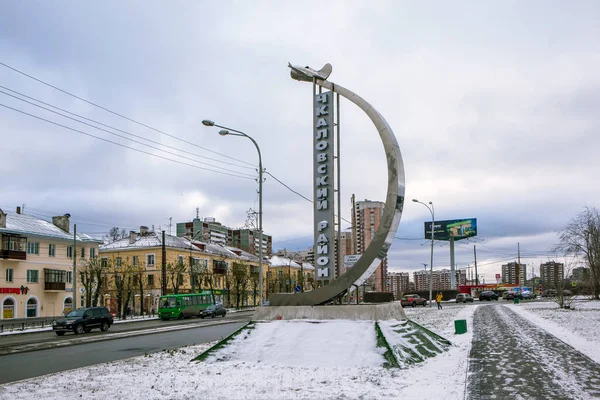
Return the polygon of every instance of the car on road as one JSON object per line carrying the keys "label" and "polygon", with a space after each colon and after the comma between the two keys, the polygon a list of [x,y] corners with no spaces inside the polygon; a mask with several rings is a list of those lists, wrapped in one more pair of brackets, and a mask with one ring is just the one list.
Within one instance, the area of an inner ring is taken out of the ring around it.
{"label": "car on road", "polygon": [[522,294],[522,299],[535,299],[537,297],[535,293],[532,291],[523,291]]}
{"label": "car on road", "polygon": [[491,291],[484,291],[479,294],[479,300],[481,301],[485,300],[489,301],[494,300],[498,300],[499,296],[495,292]]}
{"label": "car on road", "polygon": [[210,317],[215,318],[215,317],[220,315],[225,318],[227,311],[223,306],[222,304],[215,304],[207,307],[203,310],[202,311],[200,315],[201,318]]}
{"label": "car on road", "polygon": [[456,302],[459,303],[464,303],[471,302],[471,304],[474,300],[471,296],[470,294],[464,293],[458,293],[456,296]]}
{"label": "car on road", "polygon": [[514,300],[515,298],[522,299],[523,299],[522,293],[517,291],[508,291],[505,297],[503,294],[503,298],[507,300]]}
{"label": "car on road", "polygon": [[557,291],[554,289],[547,289],[542,292],[542,297],[556,297],[557,295]]}
{"label": "car on road", "polygon": [[107,331],[113,323],[113,318],[107,307],[90,307],[86,308],[81,308],[71,311],[63,318],[58,319],[54,321],[52,327],[57,336],[62,336],[67,332],[73,332],[76,334],[88,333],[93,329],[99,329],[102,331]]}
{"label": "car on road", "polygon": [[414,307],[418,305],[426,306],[428,301],[424,298],[423,298],[416,294],[407,294],[409,295],[404,295],[401,299],[401,303],[402,307],[410,306]]}

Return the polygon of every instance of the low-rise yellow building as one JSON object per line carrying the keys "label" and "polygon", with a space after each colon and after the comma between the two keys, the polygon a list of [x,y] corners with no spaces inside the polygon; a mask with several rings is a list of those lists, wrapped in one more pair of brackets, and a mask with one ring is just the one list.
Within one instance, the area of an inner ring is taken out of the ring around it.
{"label": "low-rise yellow building", "polygon": [[158,299],[162,294],[210,291],[214,292],[214,301],[222,303],[227,307],[238,307],[258,304],[258,259],[247,252],[230,247],[150,231],[145,227],[140,227],[140,232],[130,232],[130,236],[102,246],[99,251],[103,278],[101,285],[104,289],[101,295],[105,305],[117,314],[125,313],[128,309],[136,313],[150,314],[158,310]]}
{"label": "low-rise yellow building", "polygon": [[315,267],[306,262],[295,261],[290,258],[275,255],[270,258],[268,268],[266,285],[267,291],[267,300],[270,293],[292,293],[302,291],[309,291],[314,289],[315,281]]}
{"label": "low-rise yellow building", "polygon": [[[80,267],[96,257],[101,241],[94,239],[87,235],[78,233],[76,237],[70,232],[70,214],[54,217],[50,222],[22,213],[19,206],[16,213],[6,213],[0,210],[0,303],[2,307],[1,319],[5,319],[59,316],[71,310],[73,306],[72,280],[73,276],[73,256]],[[81,294],[79,304],[83,306]]]}

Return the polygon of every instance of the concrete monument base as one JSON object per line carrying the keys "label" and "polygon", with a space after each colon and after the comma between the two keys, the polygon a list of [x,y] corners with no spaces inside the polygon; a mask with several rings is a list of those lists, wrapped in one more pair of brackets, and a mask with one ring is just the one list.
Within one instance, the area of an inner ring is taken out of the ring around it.
{"label": "concrete monument base", "polygon": [[270,320],[295,320],[299,319],[320,320],[369,320],[373,321],[392,320],[401,320],[406,318],[406,316],[400,302],[389,302],[391,303],[348,305],[301,306],[269,306],[257,308],[252,318],[253,321]]}

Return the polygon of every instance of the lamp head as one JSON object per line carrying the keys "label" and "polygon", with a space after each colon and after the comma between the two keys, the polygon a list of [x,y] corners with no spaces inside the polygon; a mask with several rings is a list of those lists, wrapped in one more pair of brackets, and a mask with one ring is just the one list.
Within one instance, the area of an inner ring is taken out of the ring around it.
{"label": "lamp head", "polygon": [[203,125],[208,126],[214,126],[214,121],[208,120],[203,120],[202,123]]}
{"label": "lamp head", "polygon": [[418,202],[418,200],[416,199],[412,199],[413,202]]}
{"label": "lamp head", "polygon": [[219,135],[224,136],[228,135],[230,132],[227,130],[220,130],[219,133]]}

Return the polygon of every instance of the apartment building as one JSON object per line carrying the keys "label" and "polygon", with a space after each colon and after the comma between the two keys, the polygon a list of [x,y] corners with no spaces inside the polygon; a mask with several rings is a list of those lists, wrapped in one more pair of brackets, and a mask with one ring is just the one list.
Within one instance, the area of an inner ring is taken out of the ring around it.
{"label": "apartment building", "polygon": [[[432,277],[432,287],[433,291],[443,290],[447,290],[451,289],[451,269],[443,269],[441,270],[434,270],[431,275]],[[430,271],[428,270],[421,270],[413,273],[413,278],[415,285],[415,291],[429,291]],[[463,269],[455,271],[456,277],[456,281],[458,285],[465,285],[467,280],[466,270]]]}
{"label": "apartment building", "polygon": [[293,293],[298,291],[308,291],[315,289],[315,270],[314,266],[307,262],[303,262],[295,261],[291,258],[275,255],[269,258],[267,273],[265,283],[267,291],[267,300],[271,293]]}
{"label": "apartment building", "polygon": [[[0,211],[0,303],[2,307],[1,319],[5,319],[59,316],[73,309],[73,259],[74,257],[78,268],[82,267],[90,260],[97,256],[101,241],[79,232],[75,236],[70,228],[70,214],[53,217],[51,222],[32,216],[22,214],[19,206],[15,213]],[[83,306],[83,299],[80,295],[78,306]],[[81,288],[80,282],[77,288]]]}
{"label": "apartment building", "polygon": [[394,298],[397,299],[401,298],[402,294],[408,292],[410,287],[409,273],[405,272],[389,272],[388,277],[389,281],[389,285],[388,290],[394,294]]}
{"label": "apartment building", "polygon": [[[165,234],[164,247],[161,233],[150,231],[145,226],[141,226],[139,232],[131,231],[128,237],[100,247],[99,256],[105,267],[103,296],[105,305],[115,312],[117,305],[117,280],[126,278],[126,274],[133,274],[138,285],[134,285],[134,290],[137,295],[132,300],[131,307],[144,313],[150,313],[152,308],[157,309],[159,297],[164,293],[185,293],[205,291],[214,291],[216,300],[228,306],[235,303],[232,297],[233,265],[236,263],[246,265],[250,279],[245,294],[234,294],[242,297],[241,304],[258,304],[259,298],[258,286],[259,268],[258,258],[245,251],[229,246]],[[162,272],[163,256],[165,261],[165,273]],[[139,280],[143,282],[140,293]],[[266,268],[262,268],[264,277]]]}
{"label": "apartment building", "polygon": [[525,285],[526,279],[526,264],[520,264],[517,262],[510,262],[510,263],[502,265],[501,269],[502,277],[502,283],[520,285]]}
{"label": "apartment building", "polygon": [[564,281],[564,264],[553,261],[548,261],[548,262],[540,264],[540,276],[543,288],[545,289],[560,288]]}
{"label": "apartment building", "polygon": [[[178,237],[185,237],[197,239],[206,242],[228,246],[232,246],[243,250],[255,255],[259,255],[260,245],[260,231],[257,229],[246,229],[248,228],[233,229],[226,226],[217,221],[212,217],[206,217],[202,219],[194,218],[191,222],[176,223],[176,233]],[[263,255],[267,257],[272,254],[272,237],[263,233],[262,238],[262,245]]]}
{"label": "apartment building", "polygon": [[[361,254],[365,251],[373,239],[380,223],[380,219],[383,213],[385,203],[377,201],[364,200],[356,202],[353,212],[353,219],[356,225],[356,253]],[[385,257],[374,273],[372,281],[366,283],[372,282],[372,290],[383,292],[387,290],[387,257]]]}

